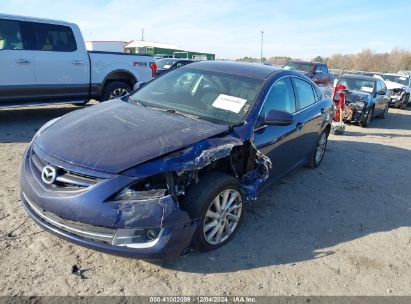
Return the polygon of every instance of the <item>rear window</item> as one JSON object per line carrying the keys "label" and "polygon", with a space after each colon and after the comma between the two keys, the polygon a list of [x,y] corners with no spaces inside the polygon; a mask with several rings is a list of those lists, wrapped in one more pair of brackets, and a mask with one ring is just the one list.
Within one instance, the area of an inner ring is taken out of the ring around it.
{"label": "rear window", "polygon": [[72,52],[77,50],[77,48],[75,40],[74,35],[70,27],[58,25],[39,23],[29,22],[30,26],[34,34],[36,42],[35,50],[47,51],[62,52]]}
{"label": "rear window", "polygon": [[293,78],[293,79],[295,86],[296,93],[298,97],[300,109],[303,109],[315,103],[317,100],[316,96],[314,95],[313,86],[307,82],[303,80],[297,78]]}

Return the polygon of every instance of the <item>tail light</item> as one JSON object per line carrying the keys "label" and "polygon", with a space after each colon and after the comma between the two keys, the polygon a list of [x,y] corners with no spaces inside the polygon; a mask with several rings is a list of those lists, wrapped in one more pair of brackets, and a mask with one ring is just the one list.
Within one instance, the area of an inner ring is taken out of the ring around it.
{"label": "tail light", "polygon": [[155,77],[156,75],[157,70],[157,66],[155,62],[150,62],[149,65],[151,69],[152,73],[152,77]]}

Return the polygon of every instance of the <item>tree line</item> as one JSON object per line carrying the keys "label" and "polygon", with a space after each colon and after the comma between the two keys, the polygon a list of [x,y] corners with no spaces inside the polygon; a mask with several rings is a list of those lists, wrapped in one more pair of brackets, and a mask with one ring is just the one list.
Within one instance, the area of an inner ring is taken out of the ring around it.
{"label": "tree line", "polygon": [[[335,54],[329,57],[324,57],[318,56],[312,59],[312,61],[327,63],[330,69],[338,69],[350,71],[390,72],[397,72],[401,70],[411,70],[411,51],[403,49],[395,48],[391,52],[377,53],[370,49],[365,49],[358,53],[352,54]],[[268,58],[263,58],[263,62],[275,65],[282,66],[293,59],[286,56],[275,56]],[[237,61],[250,62],[260,62],[259,58],[245,57],[237,60]]]}

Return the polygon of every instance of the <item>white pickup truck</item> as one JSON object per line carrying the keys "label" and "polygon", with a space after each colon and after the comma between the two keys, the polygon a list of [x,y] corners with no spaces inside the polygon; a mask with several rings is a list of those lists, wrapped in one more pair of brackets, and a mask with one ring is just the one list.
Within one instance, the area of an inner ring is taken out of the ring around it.
{"label": "white pickup truck", "polygon": [[0,14],[0,107],[35,105],[53,103],[70,103],[83,104],[92,99],[103,101],[124,95],[131,91],[135,84],[150,81],[156,74],[156,66],[154,57],[143,54],[133,54],[91,51],[87,52],[84,41],[78,26],[67,22]]}

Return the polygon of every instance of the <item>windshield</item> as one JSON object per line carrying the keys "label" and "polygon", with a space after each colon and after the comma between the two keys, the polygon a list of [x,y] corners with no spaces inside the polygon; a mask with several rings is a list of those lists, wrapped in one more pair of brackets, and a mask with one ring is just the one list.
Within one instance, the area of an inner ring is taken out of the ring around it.
{"label": "windshield", "polygon": [[313,64],[305,63],[295,63],[291,62],[284,66],[284,69],[291,70],[303,71],[304,72],[311,73],[313,69]]}
{"label": "windshield", "polygon": [[157,61],[156,62],[157,68],[163,69],[167,69],[171,67],[177,60],[178,59],[167,58],[163,58],[165,59],[161,59]]}
{"label": "windshield", "polygon": [[408,86],[409,84],[409,78],[408,76],[398,75],[382,75],[383,79],[386,80],[397,83],[401,84],[405,86]]}
{"label": "windshield", "polygon": [[138,103],[148,107],[170,110],[188,114],[216,123],[228,125],[234,125],[242,122],[252,105],[263,83],[263,80],[223,73],[191,69],[186,68],[184,69],[176,69],[148,83],[133,94],[129,100],[130,103]]}
{"label": "windshield", "polygon": [[338,81],[338,85],[341,84],[343,85],[349,90],[361,91],[367,93],[372,93],[374,88],[374,81],[370,80],[359,79],[351,78],[342,78]]}

